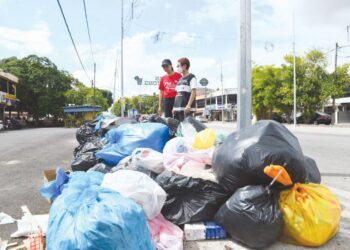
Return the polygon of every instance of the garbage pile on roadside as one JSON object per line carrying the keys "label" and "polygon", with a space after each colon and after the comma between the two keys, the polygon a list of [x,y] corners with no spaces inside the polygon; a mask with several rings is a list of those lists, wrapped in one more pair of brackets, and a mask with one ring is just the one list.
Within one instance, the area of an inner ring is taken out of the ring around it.
{"label": "garbage pile on roadside", "polygon": [[341,208],[338,200],[327,187],[320,184],[321,178],[315,161],[304,155],[297,139],[286,127],[274,121],[260,121],[247,129],[232,133],[225,138],[193,118],[188,117],[181,123],[174,119],[163,119],[155,114],[138,120],[116,117],[110,114],[99,115],[95,121],[83,125],[77,130],[76,137],[80,145],[74,151],[75,159],[71,165],[73,172],[69,173],[62,169],[57,169],[55,179],[41,187],[41,194],[52,203],[50,211],[46,240],[46,249],[183,249],[183,240],[195,240],[231,238],[250,248],[264,248],[278,240],[297,245],[316,247],[323,245],[338,232]]}

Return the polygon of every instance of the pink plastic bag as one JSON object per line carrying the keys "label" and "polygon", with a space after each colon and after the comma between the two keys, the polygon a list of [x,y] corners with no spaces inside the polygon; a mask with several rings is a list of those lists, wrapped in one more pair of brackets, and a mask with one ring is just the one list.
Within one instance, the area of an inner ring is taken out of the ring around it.
{"label": "pink plastic bag", "polygon": [[162,214],[159,215],[152,219],[148,220],[148,226],[151,233],[152,239],[157,250],[183,250],[183,231],[177,226],[164,218]]}
{"label": "pink plastic bag", "polygon": [[192,149],[187,143],[185,139],[181,137],[177,137],[167,142],[163,150],[163,162],[166,169],[175,171],[180,170],[181,172],[182,167],[189,163],[189,162],[197,167],[204,169],[206,165],[211,165],[212,161],[212,156],[214,151],[214,147],[204,150],[200,150]]}

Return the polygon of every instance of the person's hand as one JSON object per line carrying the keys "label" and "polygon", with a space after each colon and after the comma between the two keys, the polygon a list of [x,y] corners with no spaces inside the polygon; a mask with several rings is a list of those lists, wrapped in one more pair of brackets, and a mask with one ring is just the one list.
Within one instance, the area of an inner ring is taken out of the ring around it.
{"label": "person's hand", "polygon": [[158,113],[161,117],[162,113],[162,109],[160,105],[158,109]]}
{"label": "person's hand", "polygon": [[191,107],[187,105],[184,110],[185,113],[189,113],[191,108]]}

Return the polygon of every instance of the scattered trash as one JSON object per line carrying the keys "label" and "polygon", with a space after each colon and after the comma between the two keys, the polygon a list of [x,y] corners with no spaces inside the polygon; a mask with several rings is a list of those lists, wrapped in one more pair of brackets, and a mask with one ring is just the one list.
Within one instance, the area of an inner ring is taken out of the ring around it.
{"label": "scattered trash", "polygon": [[154,245],[157,250],[183,250],[183,231],[177,226],[165,219],[160,213],[159,215],[152,219],[148,220],[148,224],[151,235]]}
{"label": "scattered trash", "polygon": [[213,182],[196,178],[187,177],[185,176],[176,174],[169,171],[165,171],[156,178],[156,182],[166,191],[167,195],[166,201],[162,210],[162,214],[170,221],[178,225],[181,225],[194,222],[211,221],[213,218],[216,212],[229,196],[225,190],[219,185]]}
{"label": "scattered trash", "polygon": [[111,172],[111,167],[110,167],[103,163],[99,163],[97,164],[88,170],[87,172],[95,171],[100,172],[104,174]]}
{"label": "scattered trash", "polygon": [[221,226],[217,224],[214,222],[199,222],[201,223],[185,224],[184,228],[185,238],[188,241],[204,240],[215,239],[223,239],[227,238],[227,235],[225,229]]}
{"label": "scattered trash", "polygon": [[207,128],[199,132],[195,135],[193,144],[193,148],[198,149],[207,149],[213,147],[215,143],[216,137],[215,133],[212,128]]}
{"label": "scattered trash", "polygon": [[44,184],[44,186],[40,188],[40,192],[42,196],[48,200],[49,202],[53,202],[61,193],[63,188],[63,185],[67,183],[69,179],[69,177],[67,173],[61,168],[57,168],[56,170],[55,179],[49,182]]}
{"label": "scattered trash", "polygon": [[135,163],[135,165],[142,167],[158,174],[164,171],[165,169],[163,165],[163,154],[149,148],[136,148],[132,153],[132,157]]}
{"label": "scattered trash", "polygon": [[110,130],[105,136],[109,143],[101,150],[96,153],[97,157],[112,165],[117,165],[119,161],[126,157],[131,155],[133,151],[137,148],[144,147],[150,148],[157,151],[162,152],[163,148],[169,137],[169,130],[167,126],[162,124],[156,123],[143,123],[139,124],[125,124],[115,129]]}
{"label": "scattered trash", "polygon": [[71,167],[73,171],[86,171],[93,167],[94,166],[99,162],[99,159],[96,157],[94,152],[87,152],[80,155],[72,162]]}
{"label": "scattered trash", "polygon": [[213,168],[219,183],[229,191],[234,192],[239,188],[249,185],[260,185],[267,186],[271,180],[263,173],[264,167],[271,164],[278,165],[283,165],[289,174],[293,182],[305,182],[307,178],[306,170],[309,166],[305,159],[297,138],[284,126],[274,121],[270,121],[262,120],[247,128],[233,133],[227,137],[223,144],[216,148],[213,158]]}
{"label": "scattered trash", "polygon": [[33,234],[41,234],[45,235],[48,227],[48,222],[49,216],[48,214],[38,215],[32,215],[29,210],[27,206],[22,206],[23,215],[24,214],[20,220],[17,220],[17,227],[18,227],[17,231],[11,234],[11,238],[16,238],[25,236],[29,236]]}
{"label": "scattered trash", "polygon": [[232,238],[252,248],[263,248],[268,246],[277,240],[281,234],[283,226],[282,214],[278,207],[278,197],[276,192],[271,191],[265,187],[261,186],[247,186],[237,190],[233,195],[218,211],[215,216],[215,221],[225,228]]}
{"label": "scattered trash", "polygon": [[194,150],[189,146],[184,138],[178,137],[174,138],[167,142],[163,150],[163,161],[165,169],[174,170],[181,170],[185,165],[190,166],[194,166],[198,168],[205,169],[207,165],[211,165],[212,161],[212,156],[215,148],[211,148],[204,150]]}
{"label": "scattered trash", "polygon": [[129,170],[122,170],[112,173],[108,173],[105,175],[101,186],[104,187],[109,188],[119,193],[124,196],[133,200],[140,205],[143,209],[148,219],[151,219],[159,215],[166,199],[166,194],[164,190],[153,180],[148,176],[143,173],[135,171]]}
{"label": "scattered trash", "polygon": [[3,212],[0,212],[0,225],[11,224],[15,222],[16,220],[14,219],[9,215]]}
{"label": "scattered trash", "polygon": [[81,144],[85,144],[87,142],[97,138],[96,134],[95,133],[93,128],[86,123],[85,123],[77,129],[76,136],[77,141]]}
{"label": "scattered trash", "polygon": [[133,201],[110,189],[99,186],[99,183],[93,183],[97,180],[101,180],[105,176],[101,173],[92,171],[94,172],[74,172],[60,196],[55,201],[50,209],[49,222],[49,227],[46,236],[47,250],[66,249],[97,249],[101,250],[118,249],[139,249],[141,250],[154,249],[153,247],[144,213],[141,207]]}

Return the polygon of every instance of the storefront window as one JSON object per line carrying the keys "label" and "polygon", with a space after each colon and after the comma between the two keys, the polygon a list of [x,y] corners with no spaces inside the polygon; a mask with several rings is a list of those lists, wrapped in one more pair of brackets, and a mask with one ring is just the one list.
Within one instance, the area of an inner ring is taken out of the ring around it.
{"label": "storefront window", "polygon": [[9,94],[14,95],[16,95],[16,91],[15,87],[13,83],[9,83]]}
{"label": "storefront window", "polygon": [[0,78],[0,91],[5,92],[7,92],[7,82],[3,79]]}

